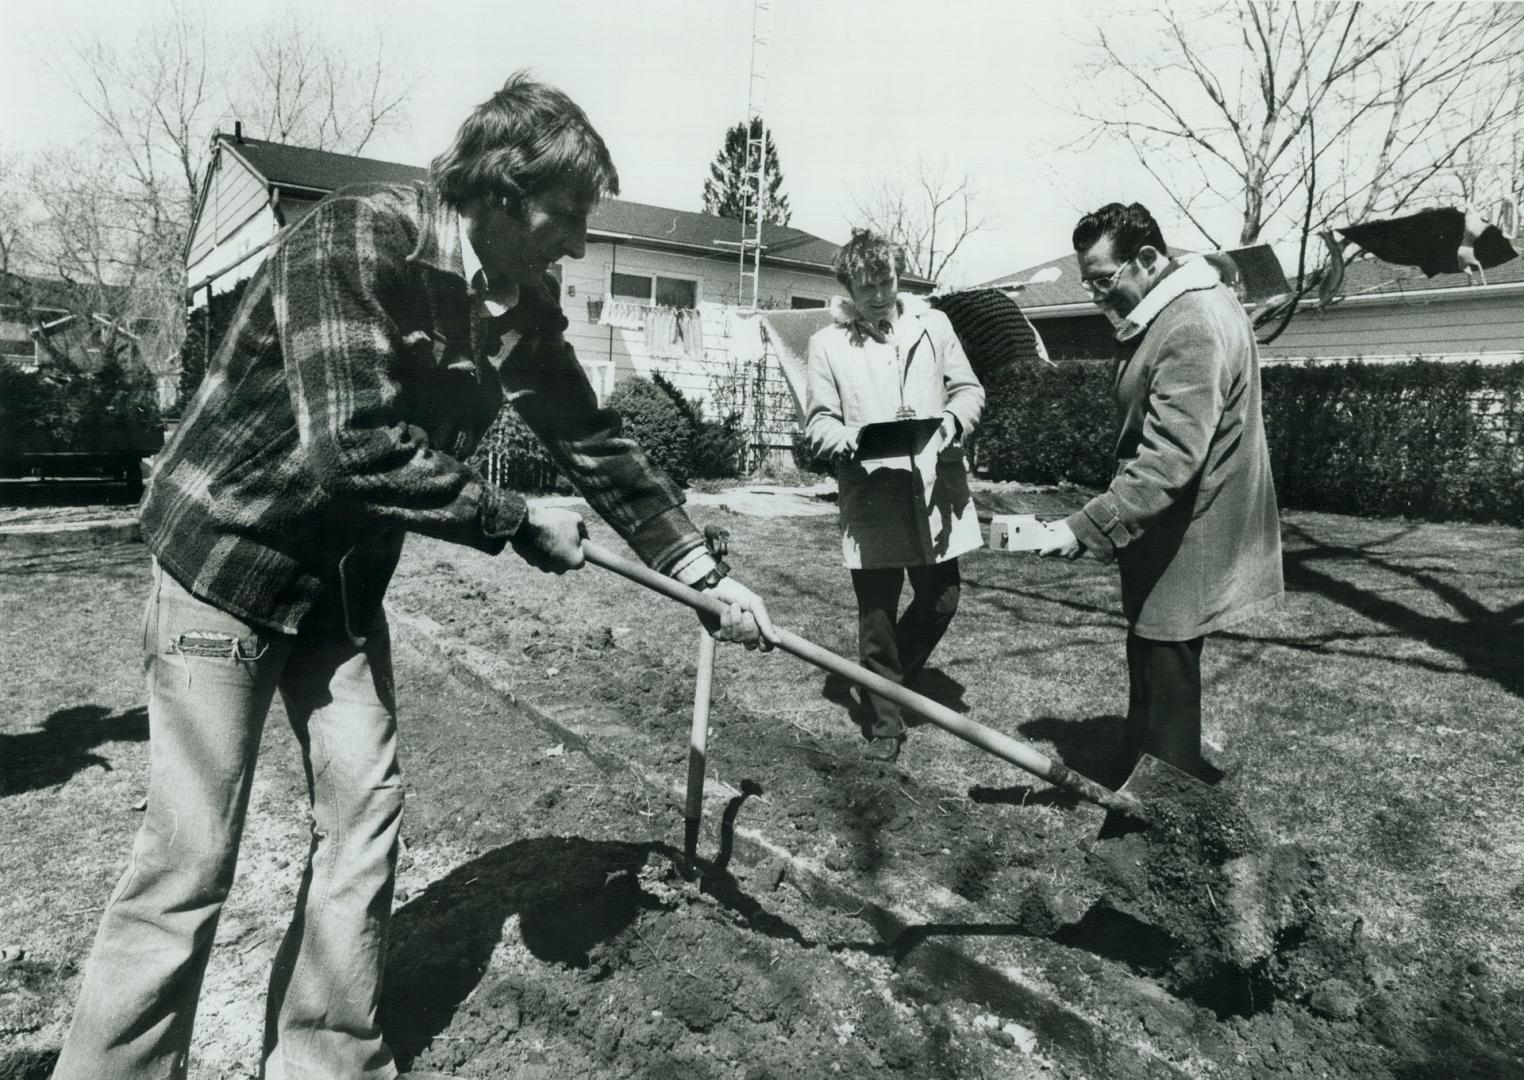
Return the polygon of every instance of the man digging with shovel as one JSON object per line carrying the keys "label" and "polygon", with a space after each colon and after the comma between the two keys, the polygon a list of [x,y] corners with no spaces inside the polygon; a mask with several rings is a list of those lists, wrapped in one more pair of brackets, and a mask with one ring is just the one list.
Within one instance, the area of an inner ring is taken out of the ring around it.
{"label": "man digging with shovel", "polygon": [[1211,264],[1199,257],[1170,258],[1157,222],[1143,205],[1111,203],[1079,220],[1072,237],[1083,283],[1100,309],[1117,325],[1117,338],[1129,352],[1118,363],[1113,392],[1121,426],[1116,448],[1117,468],[1110,486],[1054,529],[1059,537],[1040,554],[1073,558],[1087,552],[1120,565],[1130,690],[1124,742],[1107,783],[1118,786],[1145,752],[1197,777],[1210,772],[1201,755],[1201,654],[1204,635],[1275,607],[1283,593],[1279,523],[1261,408],[1259,364],[1255,339],[1242,306]]}
{"label": "man digging with shovel", "polygon": [[408,531],[497,553],[508,546],[541,571],[560,573],[583,565],[583,520],[572,511],[527,508],[522,496],[490,486],[464,463],[507,398],[578,488],[649,566],[715,598],[706,619],[714,636],[755,647],[773,632],[763,601],[727,575],[681,508],[682,496],[602,411],[569,345],[549,266],[563,257],[583,257],[588,213],[619,181],[603,140],[565,94],[518,74],[473,112],[424,182],[340,189],[280,235],[252,280],[226,339],[148,486],[140,522],[156,566],[144,630],[149,686],[151,781],[146,814],[126,871],[107,906],[55,1075],[56,1080],[161,1080],[186,1076],[196,1005],[223,902],[230,890],[265,714],[279,690],[302,750],[311,800],[312,842],[292,924],[277,955],[268,997],[261,1075],[272,1080],[391,1080],[397,1070],[376,1021],[402,811],[388,627],[381,602]]}

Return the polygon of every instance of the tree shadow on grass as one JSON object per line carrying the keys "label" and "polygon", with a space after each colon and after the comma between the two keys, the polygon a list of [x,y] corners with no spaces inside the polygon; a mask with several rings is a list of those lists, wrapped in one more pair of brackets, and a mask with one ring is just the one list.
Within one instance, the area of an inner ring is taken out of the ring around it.
{"label": "tree shadow on grass", "polygon": [[147,711],[142,705],[115,714],[107,707],[91,704],[66,708],[52,713],[44,722],[41,729],[13,735],[0,735],[0,798],[55,786],[70,780],[77,772],[94,766],[110,772],[112,766],[107,759],[93,752],[93,748],[106,743],[124,741],[145,741],[148,736]]}
{"label": "tree shadow on grass", "polygon": [[60,1052],[59,1048],[21,1050],[0,1054],[0,1080],[46,1080],[50,1076],[57,1061]]}
{"label": "tree shadow on grass", "polygon": [[[517,915],[523,945],[539,961],[587,970],[617,962],[613,943],[634,925],[643,911],[665,907],[665,902],[643,890],[639,873],[652,859],[681,863],[681,852],[659,842],[593,841],[578,837],[543,837],[515,841],[461,865],[396,912],[391,923],[385,985],[378,1015],[387,1040],[404,1069],[449,1026],[457,1010],[483,979],[507,921]],[[722,864],[707,870],[700,887],[763,933],[808,945],[801,932],[748,897]]]}
{"label": "tree shadow on grass", "polygon": [[[1351,546],[1323,543],[1298,526],[1286,525],[1285,532],[1306,546],[1283,556],[1288,589],[1316,593],[1396,632],[1460,659],[1472,673],[1492,681],[1513,695],[1524,697],[1524,667],[1518,659],[1524,647],[1524,601],[1495,611],[1453,584],[1373,550],[1376,545]],[[1427,615],[1376,591],[1353,584],[1317,567],[1318,562],[1353,561],[1407,579],[1456,611],[1456,616]]]}

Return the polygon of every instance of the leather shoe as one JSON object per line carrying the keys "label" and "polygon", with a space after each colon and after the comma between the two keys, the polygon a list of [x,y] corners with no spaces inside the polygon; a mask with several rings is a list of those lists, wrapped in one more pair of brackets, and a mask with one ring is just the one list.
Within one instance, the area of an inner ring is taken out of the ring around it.
{"label": "leather shoe", "polygon": [[864,757],[869,760],[892,763],[897,761],[904,741],[903,737],[889,736],[878,736],[871,739],[868,746],[864,751]]}

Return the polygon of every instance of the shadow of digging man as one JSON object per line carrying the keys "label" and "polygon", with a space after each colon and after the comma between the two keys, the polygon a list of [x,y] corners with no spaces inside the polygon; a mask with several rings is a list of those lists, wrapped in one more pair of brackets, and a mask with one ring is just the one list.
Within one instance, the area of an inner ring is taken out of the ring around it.
{"label": "shadow of digging man", "polygon": [[[461,865],[398,910],[392,919],[380,1019],[389,1043],[404,1067],[448,1027],[457,1009],[483,978],[507,921],[516,914],[523,943],[537,959],[584,969],[594,963],[599,944],[612,941],[637,919],[643,907],[658,903],[641,889],[637,874],[660,845],[612,841],[597,842],[577,837],[542,837],[515,841]],[[489,999],[515,994],[517,988],[506,985],[487,989]]]}
{"label": "shadow of digging man", "polygon": [[[486,977],[494,950],[502,941],[504,925],[516,915],[523,945],[535,959],[601,975],[624,962],[622,939],[645,911],[671,908],[672,902],[642,888],[648,866],[676,887],[684,861],[679,851],[662,842],[593,841],[579,837],[551,837],[517,840],[466,863],[435,882],[394,914],[390,929],[385,984],[379,1010],[381,1026],[400,1066],[407,1068],[451,1023],[458,1009]],[[746,798],[761,789],[748,780],[728,805],[721,826],[721,846],[716,858],[696,863],[698,888],[765,935],[808,945],[800,930],[766,911],[729,872],[735,818]],[[503,1022],[544,990],[522,976],[508,974],[487,985],[469,1008],[487,1020],[486,1030],[506,1036],[512,1029]]]}
{"label": "shadow of digging man", "polygon": [[113,767],[107,758],[93,752],[94,748],[108,743],[126,741],[142,742],[149,736],[146,706],[136,706],[119,713],[101,705],[89,704],[57,710],[48,716],[40,729],[11,735],[0,735],[0,798],[61,785],[83,769],[95,767],[110,771]]}

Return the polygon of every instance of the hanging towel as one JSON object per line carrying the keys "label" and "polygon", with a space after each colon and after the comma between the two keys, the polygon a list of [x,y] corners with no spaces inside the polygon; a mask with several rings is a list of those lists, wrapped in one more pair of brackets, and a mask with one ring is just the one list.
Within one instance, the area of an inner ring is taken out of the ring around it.
{"label": "hanging towel", "polygon": [[628,301],[615,301],[605,300],[598,323],[619,329],[643,330],[646,326],[648,306]]}
{"label": "hanging towel", "polygon": [[678,310],[670,307],[654,307],[649,310],[645,324],[646,346],[647,354],[653,359],[680,359],[684,355],[678,328]]}
{"label": "hanging towel", "polygon": [[678,312],[677,328],[684,358],[694,362],[702,362],[705,357],[705,349],[702,313],[696,309],[683,309]]}

